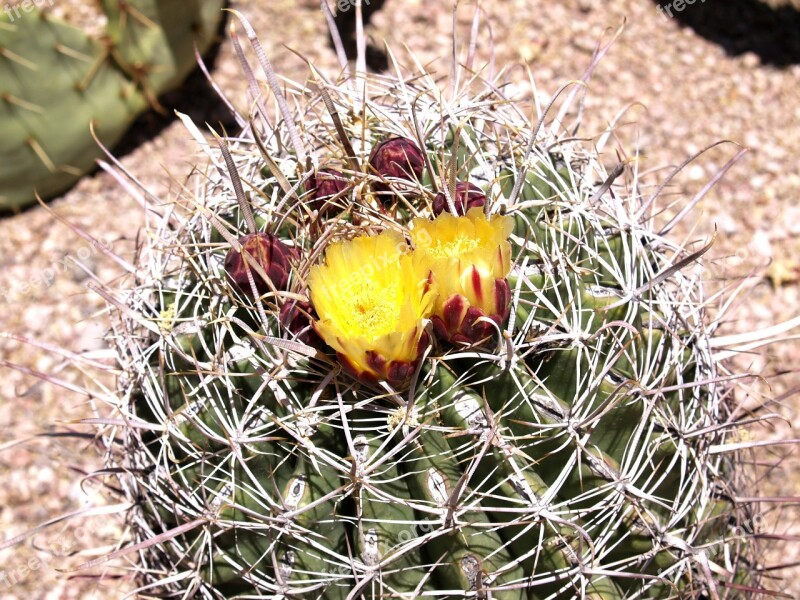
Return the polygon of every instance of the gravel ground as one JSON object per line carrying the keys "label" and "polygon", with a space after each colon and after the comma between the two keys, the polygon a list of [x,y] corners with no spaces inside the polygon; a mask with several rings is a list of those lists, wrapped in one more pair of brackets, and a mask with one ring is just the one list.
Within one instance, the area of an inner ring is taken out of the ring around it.
{"label": "gravel ground", "polygon": [[[726,278],[751,276],[726,331],[734,332],[763,327],[798,315],[800,263],[800,176],[797,171],[800,132],[800,70],[796,39],[776,37],[767,55],[752,39],[770,39],[769,30],[797,13],[760,13],[749,31],[720,31],[719,11],[752,9],[756,2],[690,4],[670,20],[649,0],[534,2],[527,0],[498,0],[488,4],[497,65],[529,66],[540,92],[552,94],[563,83],[581,75],[598,39],[626,22],[624,32],[599,67],[588,91],[583,135],[591,138],[602,132],[619,111],[630,105],[617,134],[621,149],[639,149],[640,169],[658,180],[674,165],[717,140],[732,140],[750,150],[701,203],[691,220],[674,233],[690,240],[704,239],[717,229],[710,275],[715,288]],[[121,269],[38,206],[0,222],[0,330],[78,351],[102,349],[103,302],[88,290],[85,266],[101,281],[114,282]],[[100,464],[89,441],[41,438],[0,452],[0,538],[10,538],[49,518],[87,506],[100,495],[92,484],[80,485],[81,474]],[[62,525],[0,555],[0,598],[119,598],[125,593],[125,579],[76,579],[58,571],[80,559],[71,555],[76,549],[111,544],[121,531],[113,518]],[[324,72],[336,69],[335,55],[327,48],[324,20],[314,0],[253,0],[234,3],[254,24],[278,73],[303,81],[307,67],[289,48],[300,52]],[[73,190],[48,206],[128,259],[144,219],[142,209],[105,174],[83,179]],[[8,369],[0,373],[0,445],[52,429],[52,425],[93,414],[87,398]],[[368,32],[378,48],[385,41],[402,56],[404,43],[430,68],[447,73],[452,18],[450,1],[389,0],[387,9],[377,14]],[[150,115],[139,123],[123,160],[129,170],[164,199],[173,194],[189,173],[198,151],[180,124]],[[741,366],[770,377],[771,394],[781,396],[800,385],[797,369],[800,344],[790,341],[740,357]],[[779,466],[760,470],[760,492],[767,496],[800,496],[800,462],[788,446],[758,453],[757,458]],[[681,173],[670,187],[677,197],[690,197],[738,151],[732,142],[710,150]],[[0,337],[0,355],[3,359],[80,384],[90,376],[63,369],[61,358]],[[798,437],[798,397],[789,393],[775,409],[784,419],[752,433],[762,439]],[[213,75],[239,106],[244,101],[243,84],[228,44],[223,42]],[[220,119],[219,106],[198,88],[171,101],[200,121]],[[765,528],[800,535],[798,510],[764,503]],[[765,548],[772,562],[800,561],[799,545],[772,543]],[[800,599],[799,571],[772,586]],[[528,75],[522,67],[508,71],[509,80],[524,85]],[[461,33],[467,32],[472,15],[465,8],[458,19]],[[488,57],[488,32],[484,27],[478,53]],[[755,403],[766,385],[761,383],[750,400]],[[61,7],[82,4],[79,0],[61,0]],[[774,60],[776,46],[785,66]],[[109,376],[99,380],[113,386]]]}

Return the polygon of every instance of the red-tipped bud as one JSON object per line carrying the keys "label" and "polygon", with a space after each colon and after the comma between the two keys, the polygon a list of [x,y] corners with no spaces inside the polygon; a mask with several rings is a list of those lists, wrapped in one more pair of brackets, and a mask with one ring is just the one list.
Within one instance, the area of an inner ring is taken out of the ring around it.
{"label": "red-tipped bud", "polygon": [[[241,251],[232,248],[226,256],[224,266],[226,272],[236,287],[243,293],[252,297],[252,291],[247,272],[251,273],[258,294],[262,295],[272,290],[273,286],[276,290],[286,290],[288,283],[291,266],[290,261],[295,255],[294,251],[272,234],[266,233],[247,234],[239,239]],[[270,280],[272,286],[265,280],[252,263],[257,264]],[[248,255],[248,262],[244,258],[243,254]]]}
{"label": "red-tipped bud", "polygon": [[[374,173],[383,178],[392,178],[410,181],[417,181],[421,179],[425,163],[424,156],[419,147],[410,139],[399,137],[394,137],[383,141],[376,145],[371,154],[369,163]],[[389,186],[381,182],[376,182],[372,185],[376,191],[389,191]]]}
{"label": "red-tipped bud", "polygon": [[[455,187],[455,193],[453,200],[456,210],[458,216],[464,216],[469,209],[476,207],[484,207],[486,203],[486,197],[481,189],[477,186],[471,183],[461,181],[457,181]],[[434,216],[438,216],[445,211],[449,211],[449,209],[444,192],[439,192],[435,197],[432,204],[432,208]]]}
{"label": "red-tipped bud", "polygon": [[345,191],[349,185],[349,181],[345,175],[338,171],[331,169],[323,169],[316,172],[306,183],[306,189],[309,193],[309,199],[313,209],[325,212],[335,209],[334,205],[327,201]]}
{"label": "red-tipped bud", "polygon": [[317,317],[316,313],[310,303],[298,300],[288,300],[281,308],[279,317],[281,325],[297,340],[310,346],[317,348],[321,348],[324,343],[313,328],[313,322]]}
{"label": "red-tipped bud", "polygon": [[[491,340],[496,333],[498,327],[502,327],[509,315],[511,293],[507,279],[495,279],[493,293],[494,309],[489,315],[482,309],[471,305],[465,297],[459,294],[454,294],[444,302],[441,315],[433,315],[432,320],[434,330],[439,338],[454,344],[463,344],[472,345]],[[480,284],[476,282],[476,286],[480,288]]]}

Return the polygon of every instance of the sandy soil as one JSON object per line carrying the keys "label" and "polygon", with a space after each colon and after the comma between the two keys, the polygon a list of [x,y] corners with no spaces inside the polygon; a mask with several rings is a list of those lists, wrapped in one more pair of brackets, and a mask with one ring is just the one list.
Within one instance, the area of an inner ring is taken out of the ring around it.
{"label": "sandy soil", "polygon": [[[767,35],[795,13],[758,13],[743,32],[717,31],[713,3],[689,5],[669,19],[649,0],[534,2],[527,0],[499,0],[489,3],[496,64],[529,66],[539,89],[548,94],[584,71],[597,40],[626,23],[624,32],[597,71],[587,97],[584,136],[593,137],[601,133],[620,110],[631,105],[618,132],[621,148],[638,148],[643,172],[673,165],[717,140],[730,140],[751,149],[699,206],[693,218],[674,235],[698,240],[717,230],[711,278],[752,276],[726,330],[746,331],[788,319],[800,313],[800,176],[797,171],[800,142],[800,63],[794,39]],[[103,302],[86,288],[91,279],[79,262],[107,283],[121,275],[120,267],[52,218],[41,206],[0,221],[0,330],[78,351],[102,349]],[[101,464],[89,441],[40,438],[0,452],[0,539],[8,539],[50,518],[88,506],[99,494],[92,484],[80,485],[81,473]],[[120,531],[113,518],[60,525],[13,549],[0,552],[0,598],[121,598],[126,582],[73,579],[57,570],[76,562],[67,555],[77,548],[113,543]],[[305,63],[287,48],[296,49],[322,70],[336,69],[335,54],[327,47],[324,20],[314,0],[242,0],[234,5],[252,20],[279,74],[301,81],[307,74]],[[81,395],[38,382],[31,376],[7,369],[0,371],[0,445],[52,429],[53,424],[92,415],[92,403]],[[140,208],[110,177],[100,174],[83,179],[72,191],[50,204],[50,209],[107,243],[120,255],[129,258],[144,217]],[[431,0],[390,0],[368,31],[378,47],[384,40],[402,56],[405,43],[422,61],[446,75],[451,36],[451,3]],[[189,172],[198,151],[180,124],[151,116],[137,124],[137,131],[122,161],[159,196],[169,198]],[[742,366],[770,377],[771,393],[780,397],[800,385],[797,369],[800,346],[795,339],[739,358]],[[767,496],[800,496],[800,461],[788,445],[758,453],[758,459],[779,465],[761,469],[761,493]],[[0,337],[0,355],[3,359],[80,384],[87,376],[64,369],[61,358]],[[731,142],[709,151],[677,177],[670,191],[690,198],[739,149]],[[799,399],[790,393],[774,408],[784,419],[753,431],[761,440],[797,437]],[[243,83],[228,43],[223,43],[213,76],[239,106],[244,102]],[[220,119],[220,107],[198,88],[173,103],[200,121]],[[764,502],[765,528],[800,535],[798,510]],[[764,542],[772,563],[800,560],[799,545]],[[800,598],[797,569],[774,587]],[[489,56],[489,32],[484,28],[479,45],[480,56]],[[472,12],[464,9],[459,18],[459,32],[467,33]],[[525,84],[525,69],[509,70],[510,81]],[[778,39],[767,49],[749,39]],[[737,11],[757,3],[743,1],[730,4]]]}

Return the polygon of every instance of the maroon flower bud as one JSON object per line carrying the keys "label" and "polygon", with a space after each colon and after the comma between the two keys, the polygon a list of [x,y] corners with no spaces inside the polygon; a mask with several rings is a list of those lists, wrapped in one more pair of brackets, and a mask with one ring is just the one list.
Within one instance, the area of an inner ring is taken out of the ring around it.
{"label": "maroon flower bud", "polygon": [[[369,163],[374,173],[383,178],[395,178],[413,182],[421,179],[425,163],[423,153],[413,141],[403,137],[396,137],[382,141],[375,146],[370,156]],[[386,184],[381,182],[375,182],[372,187],[379,192],[389,191],[390,187]]]}
{"label": "maroon flower bud", "polygon": [[335,209],[334,205],[327,201],[345,191],[349,185],[349,181],[341,172],[331,169],[323,169],[316,172],[315,175],[308,179],[306,183],[306,189],[309,193],[308,197],[313,209],[325,212]]}
{"label": "maroon flower bud", "polygon": [[[262,295],[272,290],[273,286],[276,290],[286,290],[291,268],[290,260],[295,256],[294,251],[272,234],[266,233],[247,234],[238,240],[241,245],[241,252],[233,248],[228,252],[224,264],[226,272],[236,287],[243,293],[252,297],[252,289],[248,276],[248,270],[251,274],[258,294]],[[252,263],[257,264],[270,280],[272,285],[264,279]],[[247,262],[242,254],[249,256]]]}
{"label": "maroon flower bud", "polygon": [[313,327],[313,321],[317,319],[316,312],[310,303],[298,300],[288,300],[281,308],[279,317],[281,325],[297,340],[310,346],[317,348],[323,347],[324,343],[316,332]]}
{"label": "maroon flower bud", "polygon": [[494,310],[488,315],[483,309],[470,305],[467,299],[459,294],[454,294],[443,303],[442,315],[433,315],[432,320],[434,330],[439,338],[448,341],[453,344],[474,345],[484,343],[493,339],[497,332],[497,328],[502,326],[509,316],[511,295],[508,279],[496,279],[494,283]]}
{"label": "maroon flower bud", "polygon": [[[455,187],[455,193],[453,200],[458,216],[465,216],[468,210],[475,207],[483,207],[486,203],[486,197],[481,189],[477,186],[471,183],[461,181],[457,181]],[[435,197],[432,204],[432,208],[434,216],[439,216],[442,212],[449,211],[447,200],[444,192],[439,192]]]}

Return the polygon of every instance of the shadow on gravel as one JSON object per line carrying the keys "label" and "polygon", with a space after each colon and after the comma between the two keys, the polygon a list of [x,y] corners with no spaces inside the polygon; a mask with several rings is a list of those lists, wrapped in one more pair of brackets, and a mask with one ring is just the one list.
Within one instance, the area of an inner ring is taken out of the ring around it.
{"label": "shadow on gravel", "polygon": [[653,0],[664,19],[674,18],[683,25],[691,28],[699,35],[719,45],[732,57],[751,52],[759,56],[762,64],[777,67],[786,67],[800,63],[800,10],[791,6],[772,7],[757,0]]}
{"label": "shadow on gravel", "polygon": [[[334,19],[342,41],[348,59],[355,60],[357,55],[356,34],[356,19],[355,0],[343,0],[337,6],[337,10]],[[387,71],[388,67],[388,58],[384,50],[368,44],[366,51],[366,62],[369,69],[375,72]],[[385,0],[362,0],[362,10],[364,26],[368,25],[372,15],[383,7]],[[340,10],[343,5],[347,10]],[[329,40],[331,47],[333,47],[332,40]]]}

